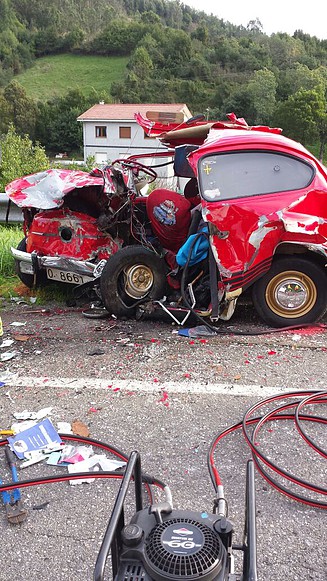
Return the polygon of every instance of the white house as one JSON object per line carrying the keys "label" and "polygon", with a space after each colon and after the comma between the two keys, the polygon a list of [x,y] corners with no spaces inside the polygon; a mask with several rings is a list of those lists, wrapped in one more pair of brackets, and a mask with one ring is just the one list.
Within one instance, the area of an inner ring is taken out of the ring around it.
{"label": "white house", "polygon": [[[97,165],[105,164],[119,158],[124,158],[133,154],[152,153],[166,150],[166,147],[162,145],[158,139],[147,136],[143,130],[134,119],[134,113],[140,113],[145,116],[162,123],[169,122],[182,122],[193,116],[185,104],[106,104],[102,102],[93,106],[77,118],[83,125],[84,161],[90,156],[94,157]],[[160,177],[169,177],[173,173],[170,165],[157,171]],[[149,160],[145,164],[150,165]]]}

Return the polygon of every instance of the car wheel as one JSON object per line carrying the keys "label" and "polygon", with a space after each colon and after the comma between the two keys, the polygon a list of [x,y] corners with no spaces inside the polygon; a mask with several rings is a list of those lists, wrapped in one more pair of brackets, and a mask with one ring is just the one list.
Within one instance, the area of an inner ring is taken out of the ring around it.
{"label": "car wheel", "polygon": [[163,259],[153,252],[141,246],[129,246],[120,250],[108,259],[101,275],[100,284],[101,294],[103,302],[108,312],[118,317],[133,317],[136,311],[137,304],[147,299],[159,299],[164,296],[166,288],[166,265]]}
{"label": "car wheel", "polygon": [[[21,271],[21,261],[15,259],[15,271],[17,275],[23,284],[29,288],[38,287],[46,284],[46,279],[45,274],[40,272],[35,277],[33,274],[29,274]],[[26,237],[17,245],[17,250],[21,251],[26,252]]]}
{"label": "car wheel", "polygon": [[253,304],[260,317],[271,326],[280,327],[313,323],[321,319],[327,309],[327,295],[326,291],[327,277],[322,268],[315,263],[300,257],[285,256],[276,260],[268,272],[254,284],[252,294]]}

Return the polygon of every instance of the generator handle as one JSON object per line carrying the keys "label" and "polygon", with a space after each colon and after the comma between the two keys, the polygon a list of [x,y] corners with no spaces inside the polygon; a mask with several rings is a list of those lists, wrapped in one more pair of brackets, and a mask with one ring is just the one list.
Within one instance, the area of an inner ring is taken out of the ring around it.
{"label": "generator handle", "polygon": [[118,566],[118,550],[119,536],[124,524],[124,516],[123,509],[124,503],[128,490],[130,482],[134,475],[135,493],[135,499],[136,511],[142,510],[142,482],[141,461],[140,454],[136,451],[132,451],[128,460],[125,471],[108,525],[99,551],[94,570],[94,581],[103,581],[106,562],[111,548],[112,552],[112,557],[113,573]]}
{"label": "generator handle", "polygon": [[257,555],[256,522],[256,512],[255,489],[254,466],[253,460],[249,460],[247,464],[246,483],[246,541],[245,554],[244,581],[258,581],[257,570]]}

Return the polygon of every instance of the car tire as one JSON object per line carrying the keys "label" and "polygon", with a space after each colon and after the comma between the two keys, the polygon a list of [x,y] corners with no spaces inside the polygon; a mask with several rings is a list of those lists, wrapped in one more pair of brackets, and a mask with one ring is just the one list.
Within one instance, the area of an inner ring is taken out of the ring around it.
{"label": "car tire", "polygon": [[327,310],[327,295],[326,291],[327,277],[323,269],[317,264],[301,257],[285,256],[275,260],[269,271],[254,284],[252,292],[253,305],[261,318],[268,324],[274,327],[299,326],[303,324],[309,324],[319,321]]}
{"label": "car tire", "polygon": [[137,305],[147,300],[153,300],[160,299],[164,296],[167,284],[166,275],[167,268],[165,261],[155,253],[141,246],[128,246],[121,249],[108,259],[101,275],[100,284],[101,295],[105,307],[109,313],[119,317],[133,317],[136,311]]}
{"label": "car tire", "polygon": [[[37,287],[45,285],[47,280],[44,273],[40,272],[35,276],[34,275],[22,272],[20,268],[20,261],[15,258],[15,272],[21,281],[26,286],[31,289]],[[17,250],[21,251],[26,252],[26,237],[17,245]]]}

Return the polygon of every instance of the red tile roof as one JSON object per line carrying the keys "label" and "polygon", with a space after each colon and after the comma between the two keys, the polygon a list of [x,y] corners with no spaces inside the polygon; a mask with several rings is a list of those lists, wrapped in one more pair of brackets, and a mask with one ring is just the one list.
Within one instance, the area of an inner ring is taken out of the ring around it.
{"label": "red tile roof", "polygon": [[112,120],[110,121],[119,120],[130,120],[134,119],[134,113],[141,113],[144,117],[148,111],[153,111],[170,112],[174,113],[183,112],[187,118],[191,116],[191,113],[186,105],[178,103],[166,104],[151,103],[145,104],[102,104],[100,103],[93,106],[78,117],[78,121],[91,120]]}

